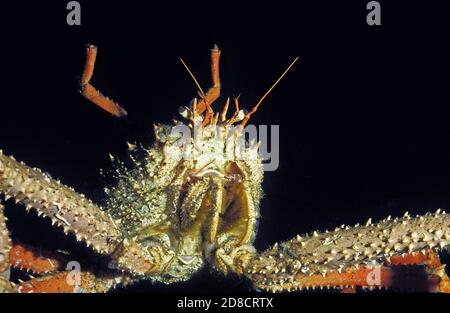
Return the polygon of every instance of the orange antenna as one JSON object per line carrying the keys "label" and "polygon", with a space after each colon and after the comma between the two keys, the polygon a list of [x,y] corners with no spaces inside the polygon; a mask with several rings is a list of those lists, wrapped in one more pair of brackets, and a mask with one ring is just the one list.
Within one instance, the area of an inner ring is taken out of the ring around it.
{"label": "orange antenna", "polygon": [[180,60],[183,65],[193,80],[200,92],[201,96],[205,99],[206,99],[206,96],[203,90],[193,74],[187,65],[183,60],[181,57]]}
{"label": "orange antenna", "polygon": [[250,118],[252,114],[256,112],[259,106],[266,97],[274,88],[281,80],[287,73],[290,69],[296,62],[299,58],[298,55],[291,63],[283,73],[268,90],[257,103],[245,116],[240,125],[242,129],[246,124]]}
{"label": "orange antenna", "polygon": [[188,72],[198,88],[200,93],[202,97],[205,102],[207,108],[207,112],[204,119],[202,123],[202,126],[206,126],[209,121],[213,115],[215,113],[214,112],[211,107],[203,90],[193,74],[190,70],[186,63],[184,62],[182,58],[180,58],[180,60]]}

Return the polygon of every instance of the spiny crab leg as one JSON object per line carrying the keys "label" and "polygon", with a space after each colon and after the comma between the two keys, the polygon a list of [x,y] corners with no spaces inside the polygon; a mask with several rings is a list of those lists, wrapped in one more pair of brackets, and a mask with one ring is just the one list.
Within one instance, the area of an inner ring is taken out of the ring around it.
{"label": "spiny crab leg", "polygon": [[73,272],[66,271],[32,279],[25,282],[21,282],[16,289],[20,293],[100,293],[109,291],[120,285],[126,285],[130,280],[130,278],[126,276],[119,276],[115,277],[110,275],[99,276],[99,277],[89,272]]}
{"label": "spiny crab leg", "polygon": [[65,268],[66,263],[61,258],[53,257],[52,259],[48,258],[53,255],[42,255],[37,253],[37,250],[24,245],[12,244],[9,235],[5,222],[6,218],[3,213],[3,207],[0,202],[0,293],[11,292],[27,293],[32,292],[45,292],[49,293],[64,292],[68,293],[79,292],[105,292],[114,288],[118,285],[123,285],[128,283],[131,279],[126,275],[122,274],[118,276],[114,276],[110,273],[98,277],[89,272],[71,272],[67,271],[51,274],[24,282],[17,285],[9,281],[9,271],[10,265],[24,268],[39,274],[55,271],[59,269]]}
{"label": "spiny crab leg", "polygon": [[2,204],[0,202],[0,275],[1,275],[8,270],[9,266],[9,254],[11,247],[11,241],[10,239],[8,230],[6,226],[6,217],[5,217],[3,212],[4,208]]}
{"label": "spiny crab leg", "polygon": [[94,70],[95,63],[97,54],[97,48],[92,45],[88,45],[86,53],[86,61],[84,70],[80,82],[82,95],[95,104],[100,107],[104,110],[112,114],[117,117],[127,116],[126,110],[112,100],[106,97],[100,93],[97,89],[93,87],[90,83]]}
{"label": "spiny crab leg", "polygon": [[441,262],[439,256],[435,251],[431,249],[422,253],[408,254],[400,256],[395,256],[391,257],[387,263],[391,266],[418,265],[422,265],[426,267],[427,274],[430,278],[430,283],[428,287],[429,290],[447,293],[450,293],[450,281],[448,276],[445,271],[445,266]]}
{"label": "spiny crab leg", "polygon": [[25,244],[13,243],[9,254],[10,264],[12,267],[21,269],[34,274],[44,274],[59,271],[65,269],[66,265],[69,261],[69,260],[56,253],[51,252],[38,249]]}
{"label": "spiny crab leg", "polygon": [[26,206],[27,211],[33,208],[41,215],[47,216],[51,218],[53,224],[63,227],[65,233],[71,231],[76,235],[77,239],[85,241],[87,245],[91,247],[99,253],[108,253],[112,252],[122,239],[121,234],[116,224],[105,212],[83,196],[77,193],[72,189],[51,178],[37,169],[28,168],[25,164],[16,161],[11,157],[0,154],[0,192],[4,193],[7,199],[12,197]]}
{"label": "spiny crab leg", "polygon": [[[442,264],[437,253],[430,249],[430,250],[418,253],[410,253],[402,255],[393,256],[386,261],[383,267],[380,267],[380,274],[384,273],[380,282],[384,288],[395,288],[422,287],[423,290],[450,293],[450,283],[448,277],[445,272],[445,265]],[[418,278],[415,285],[411,276],[407,278],[407,275],[399,275],[401,267],[414,266],[423,266],[425,270],[421,274],[419,269],[416,269],[416,274]],[[347,280],[341,280],[342,285],[348,285],[353,287],[344,288],[342,292],[355,292],[354,286],[359,283],[355,280],[351,281]],[[360,269],[359,276],[364,280],[364,269]],[[344,273],[343,276],[349,276],[349,273]],[[366,277],[371,274],[366,272]],[[426,274],[426,279],[424,279],[423,274]],[[359,275],[353,275],[354,279]],[[395,273],[397,269],[397,274]]]}
{"label": "spiny crab leg", "polygon": [[9,282],[9,255],[11,247],[11,242],[8,230],[6,226],[6,218],[3,212],[4,208],[0,201],[0,293],[9,292],[15,292],[15,286]]}
{"label": "spiny crab leg", "polygon": [[166,261],[164,257],[168,252],[157,246],[151,250],[147,250],[133,240],[124,239],[118,226],[111,216],[82,195],[77,193],[72,189],[53,179],[39,170],[31,168],[22,163],[17,162],[14,158],[6,156],[0,151],[0,193],[5,194],[6,199],[12,198],[25,205],[27,211],[34,208],[40,216],[49,217],[54,225],[62,227],[65,233],[71,232],[76,236],[77,240],[85,242],[87,246],[99,253],[110,255],[113,259],[117,268],[136,274],[141,274],[160,271]]}
{"label": "spiny crab leg", "polygon": [[[439,275],[434,271],[428,272],[431,270],[426,263],[420,262],[418,258],[418,262],[406,263],[399,265],[392,265],[388,263],[384,265],[364,266],[349,268],[341,272],[335,271],[330,272],[324,275],[319,274],[307,275],[299,273],[295,275],[294,282],[285,281],[283,288],[288,289],[297,289],[299,285],[307,289],[322,288],[344,288],[346,292],[357,287],[361,287],[370,289],[379,288],[402,290],[410,290],[448,292],[448,279],[445,274]],[[415,268],[410,266],[413,265],[422,265],[422,268]],[[419,253],[423,256],[426,254]],[[410,265],[409,267],[404,265]]]}
{"label": "spiny crab leg", "polygon": [[407,271],[400,270],[402,266],[379,265],[369,266],[364,265],[352,267],[342,271],[331,271],[324,274],[314,274],[310,275],[299,272],[291,273],[292,277],[287,277],[292,269],[286,270],[279,274],[273,272],[263,277],[267,285],[263,284],[262,289],[269,290],[274,292],[281,291],[289,291],[307,289],[322,289],[337,288],[341,289],[345,292],[351,292],[357,287],[372,289],[375,288],[388,288],[426,291],[449,292],[449,286],[448,277],[443,273],[437,274],[434,270],[430,273],[426,273],[429,269],[426,264],[417,263],[412,263],[408,265],[424,265],[426,269],[410,269]]}
{"label": "spiny crab leg", "polygon": [[[434,214],[412,217],[407,213],[401,218],[391,219],[390,217],[375,224],[369,219],[365,225],[358,224],[353,227],[343,225],[333,231],[321,233],[315,232],[311,235],[299,236],[281,244],[276,244],[265,252],[258,254],[245,263],[245,270],[244,275],[250,278],[256,288],[271,291],[288,291],[305,288],[342,287],[402,287],[398,283],[404,281],[419,283],[420,276],[415,275],[401,274],[401,266],[396,265],[419,264],[425,266],[425,275],[429,281],[422,282],[422,287],[443,292],[448,291],[448,280],[440,263],[436,263],[436,256],[419,257],[419,253],[426,254],[429,249],[440,250],[448,248],[450,244],[450,215],[439,210]],[[375,270],[380,278],[371,285],[369,276]]]}

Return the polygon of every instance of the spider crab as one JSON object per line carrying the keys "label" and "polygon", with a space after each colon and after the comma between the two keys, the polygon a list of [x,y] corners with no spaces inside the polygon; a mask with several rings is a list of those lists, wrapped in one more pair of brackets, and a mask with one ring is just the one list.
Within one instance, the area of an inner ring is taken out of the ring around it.
{"label": "spider crab", "polygon": [[[263,252],[257,252],[252,243],[255,238],[263,173],[257,144],[250,144],[243,159],[216,157],[212,159],[201,153],[193,160],[179,160],[180,146],[175,144],[178,138],[172,136],[169,125],[157,125],[155,129],[156,142],[152,147],[142,150],[144,158],[134,159],[135,169],[118,168],[117,184],[108,192],[105,209],[36,168],[32,168],[0,152],[0,193],[7,200],[11,198],[28,210],[35,210],[39,216],[51,219],[52,223],[85,244],[95,252],[108,258],[108,267],[103,271],[80,269],[74,272],[66,270],[67,259],[58,253],[40,252],[36,248],[11,241],[2,205],[0,201],[0,292],[105,292],[118,285],[125,285],[136,280],[149,279],[165,283],[186,280],[199,269],[207,264],[215,270],[227,274],[235,274],[247,279],[255,289],[278,292],[315,288],[333,288],[354,291],[356,287],[369,288],[383,288],[413,286],[418,290],[450,292],[450,283],[436,251],[448,248],[450,241],[450,215],[440,210],[420,216],[411,216],[407,213],[401,218],[387,218],[374,224],[371,220],[362,225],[337,227],[334,231],[315,232],[275,245]],[[239,123],[231,134],[234,139],[241,137],[243,128],[268,92],[248,114],[239,109],[238,99],[234,99],[236,110],[232,117],[227,118],[228,100],[220,114],[214,112],[210,105],[220,96],[219,64],[220,50],[215,46],[211,51],[212,87],[205,94],[185,64],[201,94],[201,100],[194,99],[191,106],[180,109],[183,125],[200,126],[200,132],[195,143],[206,148],[218,147],[223,150],[227,144],[223,137],[213,135],[211,126],[224,130],[229,126]],[[116,117],[128,114],[121,106],[105,97],[90,84],[93,73],[97,50],[93,45],[87,48],[87,60],[81,80],[81,94]],[[28,281],[12,282],[9,278],[10,267],[18,267],[37,275]],[[287,69],[269,90],[286,74]],[[405,272],[403,268],[415,268]]]}

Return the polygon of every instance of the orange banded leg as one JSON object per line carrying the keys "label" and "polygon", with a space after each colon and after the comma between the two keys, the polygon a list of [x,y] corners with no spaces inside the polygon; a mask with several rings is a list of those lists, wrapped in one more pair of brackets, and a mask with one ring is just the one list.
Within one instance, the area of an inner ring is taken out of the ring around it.
{"label": "orange banded leg", "polygon": [[59,271],[65,268],[67,262],[64,258],[57,254],[47,251],[42,251],[36,248],[32,247],[28,245],[20,244],[13,244],[9,254],[9,261],[12,267],[18,268],[34,273],[40,274]]}
{"label": "orange banded leg", "polygon": [[111,277],[103,278],[99,278],[89,272],[72,272],[66,271],[64,272],[60,272],[55,274],[37,278],[34,278],[26,282],[22,282],[17,289],[19,293],[61,293],[98,292],[96,293],[106,292],[115,287],[119,283],[125,283],[125,278],[117,278]]}
{"label": "orange banded leg", "polygon": [[117,117],[127,116],[126,110],[112,100],[106,97],[100,93],[97,89],[93,87],[90,83],[94,70],[97,53],[97,48],[92,45],[88,45],[86,53],[86,61],[83,73],[80,81],[81,87],[81,92],[83,96],[104,110],[112,114]]}
{"label": "orange banded leg", "polygon": [[[197,113],[203,113],[220,95],[221,87],[219,73],[220,50],[218,48],[216,44],[211,51],[211,63],[212,83],[212,87],[209,88],[206,94],[206,99],[204,98],[198,103],[197,108]],[[213,113],[208,113],[211,114]]]}

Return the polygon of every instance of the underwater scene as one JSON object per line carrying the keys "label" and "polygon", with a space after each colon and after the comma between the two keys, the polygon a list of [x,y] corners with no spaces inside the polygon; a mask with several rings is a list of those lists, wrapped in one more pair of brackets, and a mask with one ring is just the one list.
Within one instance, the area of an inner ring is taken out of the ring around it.
{"label": "underwater scene", "polygon": [[177,294],[175,308],[214,308],[214,300],[194,300],[194,294],[240,294],[215,303],[232,308],[273,308],[272,295],[290,294],[289,301],[307,294],[374,293],[449,293],[450,197],[450,139],[449,52],[445,8],[429,3],[418,6],[394,4],[383,1],[293,2],[124,2],[62,1],[58,4],[37,2],[5,4],[1,22],[2,36],[0,151],[0,293],[128,293]]}

